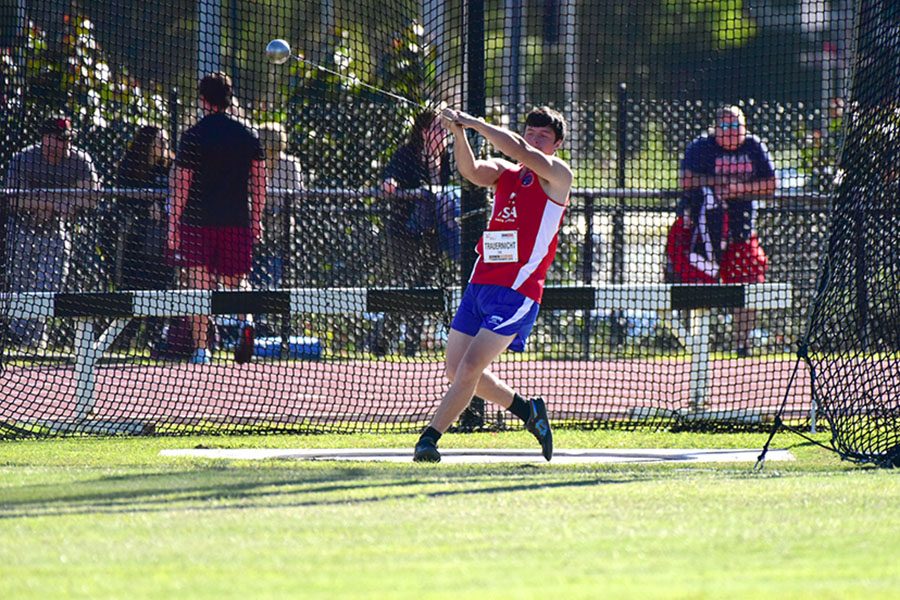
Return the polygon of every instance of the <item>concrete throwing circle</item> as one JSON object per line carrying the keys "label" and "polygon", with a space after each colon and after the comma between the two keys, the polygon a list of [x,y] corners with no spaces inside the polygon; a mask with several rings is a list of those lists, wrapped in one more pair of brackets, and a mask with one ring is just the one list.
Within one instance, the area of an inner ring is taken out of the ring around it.
{"label": "concrete throwing circle", "polygon": [[[559,449],[554,452],[552,464],[631,463],[714,463],[755,462],[762,450],[756,449],[585,449],[572,450]],[[192,449],[171,449],[159,451],[161,456],[240,460],[284,459],[289,460],[387,462],[403,463],[412,462],[412,450],[408,448],[398,449],[376,449],[370,448],[340,449],[224,449],[196,448]],[[489,449],[441,449],[442,463],[453,464],[505,463],[546,463],[539,450]],[[766,461],[793,461],[794,457],[788,450],[768,450]]]}

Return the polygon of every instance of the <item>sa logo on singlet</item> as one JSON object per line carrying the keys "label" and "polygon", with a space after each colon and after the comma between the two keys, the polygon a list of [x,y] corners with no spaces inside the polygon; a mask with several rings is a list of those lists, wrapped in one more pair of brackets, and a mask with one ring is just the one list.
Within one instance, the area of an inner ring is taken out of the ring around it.
{"label": "sa logo on singlet", "polygon": [[[496,220],[500,222],[509,223],[515,222],[517,219],[517,211],[515,205],[503,207],[497,216]],[[529,169],[524,169],[520,175],[520,188],[528,187],[534,183],[534,175]],[[511,199],[515,197],[515,192],[511,197]]]}
{"label": "sa logo on singlet", "polygon": [[497,221],[505,223],[515,222],[517,218],[517,211],[515,206],[507,206],[502,208],[496,218]]}

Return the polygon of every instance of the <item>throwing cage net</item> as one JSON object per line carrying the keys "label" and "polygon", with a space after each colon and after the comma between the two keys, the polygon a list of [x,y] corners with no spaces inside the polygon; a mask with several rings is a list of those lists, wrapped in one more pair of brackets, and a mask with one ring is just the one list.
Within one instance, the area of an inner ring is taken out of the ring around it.
{"label": "throwing cage net", "polygon": [[[543,395],[556,426],[761,429],[776,416],[802,429],[816,425],[822,411],[847,452],[869,453],[874,423],[880,450],[896,441],[896,352],[896,242],[883,226],[892,222],[894,95],[856,102],[895,81],[865,61],[896,69],[896,45],[888,33],[896,20],[885,3],[659,2],[323,0],[262,2],[210,1],[140,3],[97,0],[3,0],[0,51],[0,165],[4,251],[0,432],[6,435],[284,431],[419,431],[449,386],[442,368],[450,324],[476,258],[474,248],[491,215],[493,190],[471,185],[457,173],[454,142],[429,113],[447,105],[522,133],[525,115],[535,106],[550,105],[566,118],[569,130],[559,153],[575,174],[540,312],[523,353],[504,353],[491,368],[524,396]],[[507,414],[477,397],[458,423],[461,429],[504,427]],[[869,377],[863,402],[840,386],[861,370]],[[808,339],[806,326],[821,264],[828,266]],[[852,119],[832,212],[845,109]],[[477,157],[499,155],[481,136],[468,136]],[[811,358],[788,389],[797,356],[808,340]],[[202,97],[199,82],[212,73],[225,73]],[[226,82],[233,95],[217,107],[215,90]],[[852,59],[857,34],[872,42]]]}
{"label": "throwing cage net", "polygon": [[812,308],[808,339],[800,348],[815,376],[812,389],[818,407],[833,432],[832,446],[845,459],[891,466],[900,466],[900,392],[900,314],[896,305],[900,286],[900,245],[897,234],[900,218],[897,199],[900,180],[896,164],[900,122],[898,87],[900,80],[900,43],[895,36],[900,19],[896,6],[886,3],[862,2],[859,7],[858,38],[852,94],[853,104],[847,115],[846,139],[841,154],[828,244],[819,290]]}

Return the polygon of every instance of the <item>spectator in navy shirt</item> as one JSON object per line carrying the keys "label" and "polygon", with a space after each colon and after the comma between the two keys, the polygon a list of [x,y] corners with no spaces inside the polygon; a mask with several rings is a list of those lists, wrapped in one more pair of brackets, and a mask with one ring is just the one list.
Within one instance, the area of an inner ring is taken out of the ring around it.
{"label": "spectator in navy shirt", "polygon": [[[448,220],[439,218],[446,213],[458,212],[458,208],[445,206],[444,202],[453,202],[453,197],[436,191],[434,186],[448,186],[450,175],[447,135],[436,113],[426,109],[416,116],[407,141],[396,149],[383,172],[381,188],[388,206],[386,219],[388,276],[390,285],[417,287],[431,286],[439,275],[442,262],[437,227]],[[376,327],[370,346],[373,353],[380,356],[388,354],[401,328],[401,318],[389,313]],[[407,318],[403,352],[407,356],[415,356],[419,351],[424,323],[421,315]],[[403,195],[399,191],[410,192]]]}
{"label": "spectator in navy shirt", "polygon": [[[776,188],[776,178],[771,157],[764,143],[755,136],[748,134],[745,116],[737,106],[727,106],[717,110],[714,130],[691,143],[686,150],[681,166],[681,183],[687,194],[703,187],[712,190],[717,200],[723,203],[726,215],[723,220],[727,225],[725,248],[720,257],[718,277],[724,283],[741,284],[764,283],[767,266],[767,258],[759,242],[755,227],[756,198],[773,196]],[[738,356],[747,356],[750,352],[750,335],[756,317],[750,309],[735,309],[734,324]]]}

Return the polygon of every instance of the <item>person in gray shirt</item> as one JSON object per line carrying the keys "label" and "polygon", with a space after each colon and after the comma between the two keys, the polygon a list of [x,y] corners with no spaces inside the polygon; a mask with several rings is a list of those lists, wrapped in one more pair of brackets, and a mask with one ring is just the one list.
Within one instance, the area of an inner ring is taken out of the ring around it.
{"label": "person in gray shirt", "polygon": [[[23,194],[10,201],[6,243],[7,269],[11,292],[61,292],[68,272],[71,255],[71,242],[70,221],[78,209],[91,205],[90,199],[62,199],[57,194]],[[98,189],[99,179],[89,155],[72,147],[72,128],[70,120],[64,117],[50,117],[43,122],[40,128],[41,140],[39,144],[24,148],[12,157],[7,171],[5,185],[10,190],[60,189]],[[17,319],[10,322],[12,332],[19,343],[42,347],[46,345],[44,322],[34,319]]]}

